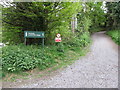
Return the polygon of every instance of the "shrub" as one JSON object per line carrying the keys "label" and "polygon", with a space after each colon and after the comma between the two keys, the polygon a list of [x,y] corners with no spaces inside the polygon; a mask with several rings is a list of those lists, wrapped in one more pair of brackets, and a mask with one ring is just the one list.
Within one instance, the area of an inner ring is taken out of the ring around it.
{"label": "shrub", "polygon": [[119,30],[111,30],[113,31],[108,31],[107,33],[119,46],[120,44],[120,39],[118,34],[119,32]]}
{"label": "shrub", "polygon": [[90,36],[88,32],[85,32],[80,35],[79,34],[75,36],[71,37],[71,38],[67,43],[68,46],[71,47],[81,47],[81,48],[86,46],[90,43],[91,39],[90,41]]}

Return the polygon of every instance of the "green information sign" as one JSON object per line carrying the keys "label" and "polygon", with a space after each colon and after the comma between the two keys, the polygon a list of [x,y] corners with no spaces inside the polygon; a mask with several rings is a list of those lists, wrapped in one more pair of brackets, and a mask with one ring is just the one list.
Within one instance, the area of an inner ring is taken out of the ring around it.
{"label": "green information sign", "polygon": [[42,44],[44,47],[44,37],[45,39],[44,32],[42,31],[24,31],[25,45],[26,43],[26,38],[42,38]]}
{"label": "green information sign", "polygon": [[24,31],[24,37],[27,38],[44,38],[44,32],[36,31]]}

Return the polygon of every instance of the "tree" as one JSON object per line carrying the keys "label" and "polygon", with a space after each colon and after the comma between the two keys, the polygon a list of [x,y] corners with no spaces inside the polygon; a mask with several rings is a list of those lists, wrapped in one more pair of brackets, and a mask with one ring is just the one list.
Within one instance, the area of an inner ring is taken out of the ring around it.
{"label": "tree", "polygon": [[[53,40],[57,32],[58,33],[62,33],[62,37],[64,38],[69,36],[71,32],[70,27],[70,22],[73,15],[78,13],[81,9],[81,3],[79,2],[74,2],[76,3],[70,2],[16,2],[12,3],[12,6],[8,7],[4,7],[3,10],[3,19],[4,31],[6,31],[3,35],[4,38],[6,38],[2,40],[7,41],[13,41],[13,43],[19,43],[23,42],[24,38],[23,37],[23,31],[45,31],[46,35],[46,37],[47,43],[51,44],[50,43],[55,40]],[[17,40],[15,39],[17,36]],[[30,39],[29,43],[31,41]],[[36,40],[37,42],[37,39]]]}
{"label": "tree", "polygon": [[118,2],[107,2],[106,6],[107,8],[107,27],[110,27],[108,28],[113,29],[120,28],[120,3]]}
{"label": "tree", "polygon": [[80,32],[84,32],[85,30],[88,31],[89,30],[91,32],[95,31],[93,30],[96,29],[100,28],[100,27],[105,25],[106,18],[105,15],[104,10],[100,7],[102,7],[102,2],[86,2],[88,3],[84,3],[82,4],[83,8],[81,12],[79,12],[78,16],[79,28],[80,26],[82,31]]}

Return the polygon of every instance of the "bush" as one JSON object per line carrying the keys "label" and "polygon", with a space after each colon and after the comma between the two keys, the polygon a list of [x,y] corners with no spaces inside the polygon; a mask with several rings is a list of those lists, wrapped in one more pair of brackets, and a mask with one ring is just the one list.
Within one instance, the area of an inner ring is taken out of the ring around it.
{"label": "bush", "polygon": [[79,34],[75,36],[71,37],[71,38],[67,43],[68,46],[71,47],[82,47],[80,48],[87,46],[89,44],[91,40],[90,41],[90,36],[88,32],[84,32],[83,34],[79,35]]}
{"label": "bush", "polygon": [[119,46],[120,44],[120,39],[118,34],[120,30],[110,30],[112,31],[108,31],[107,33]]}

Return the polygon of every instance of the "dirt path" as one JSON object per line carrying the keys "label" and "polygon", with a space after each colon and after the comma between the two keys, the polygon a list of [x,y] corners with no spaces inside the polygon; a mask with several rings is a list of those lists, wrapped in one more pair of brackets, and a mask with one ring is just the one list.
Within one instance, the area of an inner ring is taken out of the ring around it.
{"label": "dirt path", "polygon": [[84,57],[83,57],[79,60],[78,60],[73,64],[65,68],[61,71],[61,70],[55,75],[54,76],[41,79],[40,78],[36,80],[29,80],[29,82],[21,84],[17,83],[19,84],[12,83],[11,85],[7,85],[7,83],[3,83],[3,87],[10,87],[27,88],[117,88],[118,86],[118,46],[107,36],[102,32],[98,32],[100,33],[95,33],[92,37],[93,39],[93,43],[91,47],[91,51]]}

